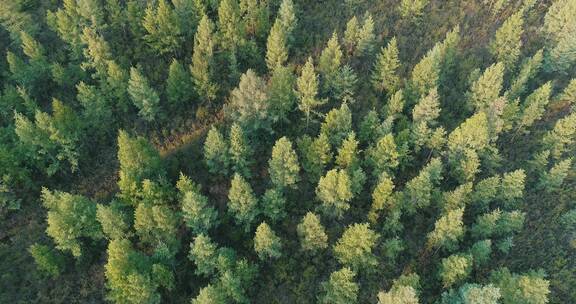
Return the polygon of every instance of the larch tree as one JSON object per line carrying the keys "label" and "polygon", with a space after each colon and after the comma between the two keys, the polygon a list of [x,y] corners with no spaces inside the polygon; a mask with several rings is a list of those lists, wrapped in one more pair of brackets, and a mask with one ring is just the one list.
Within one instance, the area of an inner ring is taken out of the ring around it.
{"label": "larch tree", "polygon": [[277,187],[281,189],[286,188],[295,188],[297,183],[300,179],[299,175],[300,167],[297,155],[290,140],[286,137],[282,137],[276,141],[272,151],[272,155],[268,163],[268,170],[272,183]]}
{"label": "larch tree", "polygon": [[322,294],[319,298],[319,303],[324,304],[353,304],[357,303],[358,299],[359,286],[355,281],[356,273],[348,267],[345,267],[337,271],[332,272],[328,281],[321,283],[322,290]]}
{"label": "larch tree", "polygon": [[255,218],[259,212],[257,207],[258,201],[254,194],[250,185],[242,176],[236,173],[233,177],[228,195],[229,200],[228,205],[229,212],[233,215],[238,225],[242,225],[246,231],[249,231],[251,225]]}
{"label": "larch tree", "polygon": [[118,239],[126,237],[130,235],[130,225],[128,221],[128,212],[122,208],[121,203],[117,201],[114,201],[108,205],[97,204],[96,217],[102,228],[104,235],[109,239]]}
{"label": "larch tree", "polygon": [[78,258],[82,255],[83,239],[92,239],[97,240],[103,237],[99,224],[96,220],[96,204],[84,197],[63,192],[53,191],[43,188],[42,191],[42,203],[47,210],[48,208],[47,219],[48,225],[46,229],[47,234],[54,239],[57,248],[63,251],[70,251],[74,257]]}
{"label": "larch tree", "polygon": [[516,132],[524,131],[531,126],[542,117],[550,100],[551,92],[552,89],[551,82],[547,82],[533,92],[526,98],[521,106],[522,107],[520,117],[516,128]]}
{"label": "larch tree", "polygon": [[487,109],[489,104],[499,96],[503,86],[504,68],[505,67],[503,63],[499,62],[492,65],[486,69],[480,78],[474,82],[471,88],[469,100],[471,105],[477,110],[483,110]]}
{"label": "larch tree", "polygon": [[576,45],[576,39],[574,34],[576,30],[576,2],[572,0],[557,0],[549,8],[545,16],[543,30],[546,35],[547,41],[545,60],[546,62],[545,67],[548,71],[565,73],[576,61],[575,49]]}
{"label": "larch tree", "polygon": [[262,222],[257,228],[255,233],[254,242],[254,249],[261,260],[265,260],[279,258],[281,255],[281,251],[282,247],[281,240],[266,222]]}
{"label": "larch tree", "polygon": [[339,240],[334,246],[334,255],[341,264],[356,271],[373,269],[379,263],[373,252],[377,244],[379,238],[379,234],[369,228],[369,223],[363,223],[361,224],[355,224],[348,226]]}
{"label": "larch tree", "polygon": [[382,136],[378,141],[375,146],[370,147],[367,151],[367,160],[372,168],[372,175],[377,178],[382,174],[385,173],[391,176],[393,176],[396,168],[398,167],[400,155],[397,148],[393,135],[390,132],[389,134]]}
{"label": "larch tree", "polygon": [[159,0],[156,8],[151,4],[147,7],[144,18],[142,22],[143,26],[147,33],[144,37],[146,41],[153,49],[161,54],[170,53],[177,53],[178,50],[183,41],[182,32],[178,18],[171,5],[164,0]]}
{"label": "larch tree", "polygon": [[288,114],[295,110],[295,106],[297,98],[294,89],[296,78],[291,68],[282,66],[283,67],[277,67],[272,73],[268,87],[268,102],[270,110],[270,117],[275,124],[284,124],[288,122]]}
{"label": "larch tree", "polygon": [[208,235],[202,233],[195,236],[193,240],[190,244],[190,249],[188,257],[196,266],[195,274],[199,275],[210,276],[214,274],[216,270],[218,261],[218,257],[217,246],[211,239]]}
{"label": "larch tree", "polygon": [[180,106],[189,107],[194,93],[192,89],[193,87],[191,78],[189,73],[187,73],[185,68],[174,58],[171,63],[169,68],[168,77],[166,83],[166,95],[169,103],[173,110]]}
{"label": "larch tree", "polygon": [[332,109],[326,116],[324,121],[321,125],[320,133],[326,135],[333,146],[339,146],[342,142],[347,136],[352,129],[352,113],[350,109],[346,103],[344,103],[338,108]]}
{"label": "larch tree", "polygon": [[528,58],[524,61],[520,67],[520,71],[510,86],[509,90],[505,94],[505,95],[509,101],[513,101],[521,96],[525,92],[527,85],[531,79],[533,79],[540,70],[543,62],[543,50],[538,50],[532,57]]}
{"label": "larch tree", "polygon": [[394,37],[388,42],[387,46],[382,48],[376,59],[372,74],[372,86],[379,92],[385,92],[390,95],[397,90],[400,84],[400,78],[398,75],[398,70],[400,66],[399,54],[396,37]]}
{"label": "larch tree", "polygon": [[507,18],[497,31],[493,40],[490,45],[490,49],[491,53],[497,62],[502,62],[508,71],[515,69],[515,65],[521,53],[522,42],[521,37],[523,33],[523,24],[524,22],[521,11],[519,11]]}
{"label": "larch tree", "polygon": [[429,0],[402,0],[400,4],[399,9],[400,15],[404,18],[409,20],[413,20],[419,18],[423,15],[424,8],[429,4]]}
{"label": "larch tree", "polygon": [[139,69],[132,67],[130,70],[130,76],[128,88],[128,92],[134,104],[139,110],[139,114],[145,121],[151,122],[157,119],[160,114],[160,99],[157,93],[150,85],[145,76],[141,73]]}
{"label": "larch tree", "polygon": [[555,159],[559,159],[566,153],[574,150],[573,146],[576,141],[576,112],[564,117],[558,120],[555,124],[554,128],[547,133],[544,137],[543,141],[545,146],[551,150],[551,154]]}
{"label": "larch tree", "polygon": [[192,63],[190,68],[194,84],[196,91],[200,98],[206,103],[213,101],[216,97],[218,86],[213,80],[213,74],[214,40],[214,25],[207,15],[204,15],[200,21],[194,39],[194,50],[192,56]]}
{"label": "larch tree", "polygon": [[208,284],[208,285],[200,289],[199,294],[195,298],[191,300],[191,304],[221,304],[226,303],[227,299],[225,293],[222,289],[221,286]]}
{"label": "larch tree", "polygon": [[442,260],[439,274],[444,288],[448,288],[459,282],[465,280],[470,274],[472,270],[472,263],[473,265],[472,257],[468,255],[455,254],[443,259]]}
{"label": "larch tree", "polygon": [[282,220],[287,214],[286,211],[286,206],[287,202],[282,190],[274,188],[266,190],[261,200],[262,202],[262,213],[274,222]]}
{"label": "larch tree", "polygon": [[399,286],[398,288],[394,288],[387,292],[379,292],[377,298],[378,296],[378,304],[418,304],[419,302],[417,294],[413,287],[409,286]]}
{"label": "larch tree", "polygon": [[237,51],[238,47],[242,46],[245,42],[245,29],[240,14],[240,8],[237,0],[224,0],[220,2],[218,9],[218,27],[221,38],[220,42],[223,48],[229,52],[234,53]]}
{"label": "larch tree", "polygon": [[287,40],[285,29],[278,19],[274,24],[271,30],[267,40],[266,49],[266,63],[269,71],[274,71],[277,67],[285,65],[288,59],[288,55]]}
{"label": "larch tree", "polygon": [[301,74],[296,83],[298,102],[298,107],[304,114],[306,118],[306,126],[308,127],[312,114],[315,114],[315,108],[323,105],[326,101],[317,97],[318,91],[318,78],[315,72],[312,57],[309,57],[302,70]]}
{"label": "larch tree", "polygon": [[541,304],[545,304],[549,302],[550,288],[550,282],[543,277],[545,277],[544,273],[532,271],[521,275],[512,273],[505,267],[492,271],[489,279],[496,287],[500,288],[500,292],[502,296],[502,303],[520,304],[518,303]]}
{"label": "larch tree", "polygon": [[238,87],[231,90],[229,108],[227,114],[237,123],[247,130],[253,131],[261,129],[270,129],[271,117],[269,117],[269,107],[267,89],[266,84],[263,79],[256,74],[253,70],[249,69],[241,77]]}
{"label": "larch tree", "polygon": [[321,209],[328,215],[334,217],[341,218],[350,207],[349,201],[353,198],[352,188],[352,184],[349,176],[345,170],[331,169],[333,170],[328,171],[325,176],[321,177],[316,188],[316,196],[322,202]]}
{"label": "larch tree", "polygon": [[324,249],[328,247],[328,237],[323,226],[322,225],[318,216],[312,212],[308,212],[303,218],[301,222],[297,225],[297,233],[300,240],[301,247],[304,251],[313,253]]}
{"label": "larch tree", "polygon": [[547,172],[542,175],[539,182],[539,186],[546,191],[550,193],[560,190],[563,183],[572,167],[572,158],[568,158],[557,163]]}
{"label": "larch tree", "polygon": [[294,4],[292,0],[282,0],[278,12],[278,19],[284,30],[289,46],[293,40],[293,32],[296,27],[298,20],[295,14]]}
{"label": "larch tree", "polygon": [[452,251],[458,248],[458,244],[464,235],[465,229],[463,222],[463,218],[464,208],[451,210],[437,220],[433,231],[428,234],[427,239],[427,246],[430,248],[443,248],[449,251]]}
{"label": "larch tree", "polygon": [[65,262],[64,257],[56,252],[48,246],[35,243],[28,248],[28,251],[34,260],[37,267],[40,272],[45,273],[49,275],[53,278],[57,278],[63,271],[65,266]]}
{"label": "larch tree", "polygon": [[332,36],[327,43],[320,56],[318,64],[318,70],[323,78],[323,86],[325,90],[329,90],[332,87],[341,65],[343,53],[340,47],[339,40],[337,32],[333,32]]}
{"label": "larch tree", "polygon": [[326,167],[332,159],[332,155],[330,143],[326,134],[322,133],[317,137],[313,139],[308,136],[304,136],[296,141],[301,155],[302,167],[309,177],[312,182],[316,182],[324,172]]}
{"label": "larch tree", "polygon": [[230,152],[230,158],[234,172],[240,173],[242,176],[249,177],[251,172],[250,168],[252,161],[253,154],[251,145],[241,126],[235,123],[231,125],[229,138],[230,144],[229,143]]}
{"label": "larch tree", "polygon": [[228,145],[225,140],[222,134],[213,126],[209,131],[205,141],[203,149],[204,155],[204,159],[209,169],[210,173],[222,176],[227,176],[229,168],[231,159]]}
{"label": "larch tree", "polygon": [[182,216],[186,224],[195,234],[206,233],[210,229],[218,224],[218,211],[208,203],[208,198],[201,194],[193,191],[183,193],[181,201]]}
{"label": "larch tree", "polygon": [[396,202],[393,196],[394,185],[392,179],[389,177],[384,176],[380,180],[377,185],[372,194],[372,204],[370,210],[368,214],[368,219],[372,225],[376,225],[381,212],[383,211],[392,212],[396,207]]}

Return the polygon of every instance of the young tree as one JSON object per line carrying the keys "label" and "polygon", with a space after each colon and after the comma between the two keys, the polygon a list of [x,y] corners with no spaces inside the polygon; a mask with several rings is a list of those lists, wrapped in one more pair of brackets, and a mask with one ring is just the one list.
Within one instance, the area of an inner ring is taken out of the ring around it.
{"label": "young tree", "polygon": [[500,192],[497,199],[503,203],[505,207],[511,209],[515,207],[519,199],[523,198],[524,192],[526,175],[523,169],[519,169],[514,171],[505,173],[501,179]]}
{"label": "young tree", "polygon": [[434,158],[428,163],[426,167],[422,169],[418,175],[409,181],[407,183],[403,193],[403,208],[412,213],[418,208],[424,208],[429,206],[432,196],[434,188],[442,179],[442,164],[439,158]]}
{"label": "young tree", "polygon": [[50,247],[36,243],[28,247],[28,251],[33,258],[38,270],[49,275],[53,278],[57,278],[63,271],[65,266],[65,262],[63,258],[60,254],[53,252]]}
{"label": "young tree", "polygon": [[53,192],[43,187],[41,197],[43,206],[48,210],[47,217],[47,224],[46,233],[53,238],[57,249],[64,251],[70,251],[74,257],[79,257],[82,255],[83,239],[92,239],[97,240],[103,237],[99,225],[96,219],[96,204],[82,196],[57,191]]}
{"label": "young tree", "polygon": [[393,37],[387,44],[386,48],[383,47],[377,57],[372,74],[372,83],[374,88],[379,92],[386,92],[391,94],[397,90],[400,84],[400,78],[398,75],[398,70],[400,67],[399,54],[396,37]]}
{"label": "young tree", "polygon": [[499,96],[502,89],[504,70],[504,65],[501,61],[492,65],[485,70],[481,77],[476,80],[472,85],[469,99],[472,106],[477,110],[486,110],[489,104]]}
{"label": "young tree", "polygon": [[232,118],[236,122],[246,129],[257,130],[262,128],[267,129],[270,127],[271,118],[269,116],[269,107],[267,90],[265,82],[253,70],[249,69],[241,76],[238,87],[231,91],[228,113]]}
{"label": "young tree", "polygon": [[528,96],[525,100],[522,106],[522,111],[521,116],[519,120],[517,128],[517,132],[529,127],[535,122],[539,120],[545,112],[547,104],[549,103],[551,91],[551,82],[547,82]]}
{"label": "young tree", "polygon": [[145,120],[149,122],[156,120],[160,113],[160,98],[154,89],[149,85],[148,81],[137,68],[132,67],[130,70],[130,76],[128,88],[128,92],[134,104],[139,110],[139,115]]}
{"label": "young tree", "polygon": [[218,211],[208,203],[208,198],[194,191],[184,192],[181,201],[181,207],[183,214],[183,218],[186,224],[195,234],[206,233],[213,227],[217,225],[218,221]]}
{"label": "young tree", "polygon": [[507,91],[505,95],[509,101],[513,101],[520,97],[525,91],[528,83],[531,79],[533,79],[540,70],[543,60],[543,50],[539,50],[531,57],[526,59],[520,67],[520,71],[512,83],[509,90]]}
{"label": "young tree", "polygon": [[465,230],[463,219],[464,208],[458,208],[460,209],[450,210],[436,221],[434,230],[427,235],[427,246],[430,248],[443,248],[450,251],[457,249],[459,241],[463,238]]}
{"label": "young tree", "polygon": [[286,199],[283,194],[281,190],[277,189],[267,189],[262,198],[262,209],[263,214],[275,222],[283,219],[286,215]]}
{"label": "young tree", "polygon": [[257,205],[258,203],[257,199],[254,194],[250,185],[242,176],[237,173],[235,173],[231,182],[231,187],[228,194],[229,201],[228,206],[229,210],[232,214],[239,225],[244,225],[244,230],[249,231],[251,225],[258,213]]}
{"label": "young tree", "polygon": [[507,18],[497,31],[494,39],[490,45],[490,49],[491,53],[497,62],[502,62],[508,71],[515,69],[515,65],[521,53],[522,42],[521,37],[523,33],[523,25],[524,21],[522,16],[523,12],[519,11]]}
{"label": "young tree", "polygon": [[390,177],[384,176],[380,180],[372,194],[372,204],[370,210],[368,214],[368,218],[371,224],[375,225],[377,222],[380,214],[379,214],[382,210],[389,211],[393,211],[396,207],[396,202],[393,196],[394,185],[392,180]]}
{"label": "young tree", "polygon": [[316,252],[323,249],[327,248],[328,244],[328,237],[323,226],[322,225],[318,216],[312,212],[308,212],[303,218],[301,222],[297,225],[297,233],[299,237],[302,249],[302,250],[310,252]]}
{"label": "young tree", "polygon": [[231,158],[229,152],[229,148],[221,133],[213,126],[208,133],[203,149],[204,149],[204,158],[210,172],[210,173],[225,176],[228,174],[228,170]]}
{"label": "young tree", "polygon": [[346,103],[343,103],[339,109],[332,109],[326,116],[325,121],[321,125],[320,133],[326,135],[333,146],[339,146],[349,133],[352,129],[352,114],[349,108]]}
{"label": "young tree", "polygon": [[297,144],[300,151],[303,169],[310,177],[310,182],[316,182],[321,176],[329,162],[332,160],[332,155],[330,143],[328,137],[325,133],[321,133],[317,138],[313,139],[306,135],[298,140]]}
{"label": "young tree", "polygon": [[296,86],[297,86],[298,108],[305,114],[306,120],[306,126],[308,127],[312,114],[315,113],[314,109],[324,104],[326,101],[321,99],[317,99],[318,83],[317,76],[314,71],[314,67],[312,57],[309,57],[306,63],[302,69],[301,76],[297,80]]}
{"label": "young tree", "polygon": [[266,56],[266,63],[269,71],[274,71],[277,67],[285,65],[288,58],[287,39],[285,29],[282,25],[280,21],[277,19],[272,28],[268,37],[267,43]]}
{"label": "young tree", "polygon": [[557,163],[547,172],[542,175],[539,182],[540,187],[546,191],[550,193],[560,190],[563,183],[568,174],[572,167],[572,158],[568,158]]}
{"label": "young tree", "polygon": [[464,280],[470,275],[472,268],[472,257],[469,255],[462,255],[456,254],[443,259],[442,260],[441,266],[439,274],[444,288],[448,288],[459,282]]}
{"label": "young tree", "polygon": [[393,135],[390,133],[386,135],[381,137],[375,146],[370,147],[367,151],[367,160],[371,166],[373,170],[372,172],[374,177],[378,177],[384,173],[393,176],[395,170],[399,164],[399,160],[400,155],[397,148]]}
{"label": "young tree", "polygon": [[202,288],[196,298],[192,299],[191,304],[223,304],[227,302],[225,293],[222,289],[221,286],[208,284],[208,285]]}
{"label": "young tree", "polygon": [[273,259],[281,257],[281,246],[282,248],[281,240],[269,226],[266,222],[262,222],[257,228],[255,233],[254,242],[254,249],[258,255],[261,260]]}
{"label": "young tree", "polygon": [[515,211],[508,212],[497,209],[477,217],[475,223],[471,229],[471,236],[477,239],[494,238],[501,238],[506,237],[521,230],[523,226],[525,218],[525,214],[523,212]]}
{"label": "young tree", "polygon": [[286,137],[282,137],[276,141],[272,151],[272,156],[268,163],[269,167],[268,171],[272,182],[277,188],[295,188],[297,183],[300,179],[299,175],[300,169],[297,155],[290,140]]}
{"label": "young tree", "polygon": [[239,6],[237,0],[222,0],[218,8],[218,27],[221,37],[220,43],[224,49],[232,53],[236,52],[237,48],[241,46],[245,43],[245,29],[241,19]]}
{"label": "young tree", "polygon": [[356,273],[349,268],[345,267],[340,270],[333,272],[328,281],[321,284],[323,292],[319,299],[319,303],[324,304],[356,304],[358,300],[359,285],[354,281],[355,279]]}
{"label": "young tree", "polygon": [[239,173],[243,176],[250,177],[250,167],[252,163],[253,152],[251,146],[246,137],[242,128],[239,124],[234,123],[231,127],[230,132],[230,157],[232,165],[233,171]]}
{"label": "young tree", "polygon": [[560,0],[554,2],[549,8],[545,16],[543,29],[546,35],[547,39],[546,65],[545,66],[548,71],[555,72],[565,72],[572,65],[576,62],[576,57],[574,53],[574,48],[575,42],[574,31],[576,28],[576,19],[575,15],[576,9],[576,3],[571,0]]}
{"label": "young tree", "polygon": [[576,112],[575,112],[558,120],[555,125],[554,128],[545,135],[543,141],[545,146],[551,149],[551,154],[555,159],[559,159],[566,153],[575,149],[571,148],[576,140]]}
{"label": "young tree", "polygon": [[177,106],[189,106],[192,99],[193,94],[192,87],[192,82],[190,76],[186,71],[184,67],[175,59],[173,59],[170,65],[169,69],[168,78],[166,84],[166,92],[167,98],[170,104],[175,110]]}
{"label": "young tree", "polygon": [[213,37],[214,25],[207,15],[204,15],[200,21],[194,39],[194,51],[192,57],[192,63],[190,67],[195,89],[200,98],[206,103],[213,101],[216,97],[218,89],[218,85],[213,82],[213,54],[215,41]]}
{"label": "young tree", "polygon": [[190,245],[190,251],[188,255],[188,258],[195,263],[196,267],[195,273],[198,275],[210,276],[215,273],[218,261],[217,245],[212,241],[210,237],[205,234],[201,233],[195,236],[193,241]]}
{"label": "young tree", "polygon": [[341,264],[356,271],[365,270],[369,270],[377,265],[378,261],[373,252],[379,238],[379,234],[369,228],[369,223],[364,223],[362,224],[354,224],[347,227],[342,236],[334,246],[334,254],[335,256]]}
{"label": "young tree", "polygon": [[343,54],[339,44],[337,31],[333,33],[326,46],[323,50],[319,59],[318,70],[323,77],[324,81],[324,87],[329,88],[336,77],[341,64]]}
{"label": "young tree", "polygon": [[144,18],[142,22],[144,28],[148,33],[143,37],[153,49],[161,54],[170,53],[176,53],[183,41],[182,32],[178,18],[170,4],[167,3],[166,0],[159,0],[156,8],[151,4],[147,7]]}
{"label": "young tree", "polygon": [[320,178],[316,191],[316,196],[322,203],[322,209],[326,214],[340,218],[343,216],[344,212],[351,208],[349,203],[353,196],[350,179],[345,170],[332,169],[326,173],[326,175]]}
{"label": "young tree", "polygon": [[294,38],[292,34],[297,24],[297,18],[295,15],[294,5],[292,0],[282,0],[280,7],[278,11],[278,19],[283,28],[288,40],[289,44],[291,43]]}
{"label": "young tree", "polygon": [[288,114],[294,110],[294,106],[296,102],[296,95],[294,89],[293,89],[296,82],[296,78],[291,68],[282,66],[283,67],[278,67],[272,71],[272,75],[269,82],[268,89],[268,100],[270,116],[274,123],[289,123]]}

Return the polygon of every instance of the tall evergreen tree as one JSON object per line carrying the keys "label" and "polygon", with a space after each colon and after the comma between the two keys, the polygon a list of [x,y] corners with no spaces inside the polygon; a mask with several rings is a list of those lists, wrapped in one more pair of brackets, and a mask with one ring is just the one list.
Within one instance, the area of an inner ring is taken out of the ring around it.
{"label": "tall evergreen tree", "polygon": [[378,54],[372,75],[372,84],[375,89],[380,92],[387,92],[389,95],[395,92],[400,84],[400,78],[398,75],[398,70],[400,66],[399,54],[396,37],[393,37],[388,43],[386,47],[381,49],[380,53]]}
{"label": "tall evergreen tree", "polygon": [[494,39],[490,45],[490,50],[497,62],[502,62],[507,70],[513,70],[520,55],[520,50],[522,46],[522,42],[521,37],[523,33],[523,22],[522,12],[520,11],[508,17],[497,31]]}
{"label": "tall evergreen tree", "polygon": [[309,57],[306,63],[302,69],[301,76],[297,80],[297,95],[299,100],[298,107],[304,114],[306,118],[306,126],[308,126],[311,118],[312,114],[316,113],[314,110],[325,103],[325,100],[319,99],[317,98],[318,90],[318,81],[317,76],[314,71],[314,67],[312,57]]}
{"label": "tall evergreen tree", "polygon": [[268,163],[269,167],[268,170],[273,184],[279,188],[295,188],[297,183],[300,179],[299,175],[300,167],[297,155],[293,148],[291,141],[287,137],[282,137],[276,141],[272,151],[272,156]]}
{"label": "tall evergreen tree", "polygon": [[228,204],[229,212],[231,212],[238,224],[243,226],[245,231],[249,231],[251,225],[258,213],[257,205],[258,201],[254,194],[250,185],[242,176],[236,173],[233,177],[228,195],[229,202]]}
{"label": "tall evergreen tree", "polygon": [[142,22],[147,34],[143,37],[146,41],[153,49],[161,54],[170,53],[176,53],[183,40],[182,35],[182,30],[177,16],[170,4],[167,3],[166,0],[159,0],[156,8],[151,3],[146,10],[144,18]]}
{"label": "tall evergreen tree", "polygon": [[213,37],[214,25],[207,15],[204,15],[200,21],[194,39],[194,51],[192,57],[192,63],[190,68],[196,91],[201,99],[206,103],[213,101],[216,97],[218,86],[213,80],[213,56],[215,42]]}
{"label": "tall evergreen tree", "polygon": [[139,110],[139,115],[145,120],[149,122],[156,120],[160,114],[160,99],[157,93],[150,85],[148,81],[137,68],[132,67],[130,70],[130,78],[128,88],[128,92],[134,104]]}
{"label": "tall evergreen tree", "polygon": [[175,59],[173,59],[170,65],[169,69],[168,78],[166,84],[166,94],[169,102],[172,107],[179,106],[189,106],[193,95],[192,86],[192,82],[190,76],[186,71],[184,67]]}
{"label": "tall evergreen tree", "polygon": [[283,66],[286,62],[288,58],[287,40],[285,29],[278,19],[274,24],[272,28],[268,37],[267,43],[266,56],[266,63],[269,71],[273,71],[279,66]]}

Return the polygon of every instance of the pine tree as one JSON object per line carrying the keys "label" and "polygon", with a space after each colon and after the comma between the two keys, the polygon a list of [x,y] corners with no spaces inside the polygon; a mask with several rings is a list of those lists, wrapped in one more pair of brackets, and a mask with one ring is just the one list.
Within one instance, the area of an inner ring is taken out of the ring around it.
{"label": "pine tree", "polygon": [[142,22],[143,26],[148,33],[143,37],[152,48],[161,54],[170,53],[176,53],[183,40],[182,36],[182,30],[177,16],[170,4],[167,3],[166,0],[159,0],[156,9],[151,4],[147,7],[144,18]]}
{"label": "pine tree", "polygon": [[332,169],[326,173],[326,175],[320,178],[316,191],[316,196],[322,203],[322,209],[329,216],[341,218],[343,215],[350,207],[349,203],[353,196],[352,189],[352,184],[346,171],[342,170]]}
{"label": "pine tree", "polygon": [[555,125],[553,129],[546,134],[543,140],[545,146],[551,149],[551,154],[555,159],[559,159],[566,153],[574,150],[573,145],[576,140],[576,112],[575,112],[558,120]]}
{"label": "pine tree", "polygon": [[266,222],[262,222],[257,228],[255,233],[254,242],[254,249],[258,255],[261,260],[266,260],[271,258],[275,259],[281,257],[281,249],[282,247],[281,240],[269,226]]}
{"label": "pine tree", "polygon": [[321,99],[317,99],[318,87],[318,81],[317,76],[314,71],[314,67],[312,57],[309,57],[306,63],[302,69],[301,76],[297,80],[297,94],[299,102],[297,107],[305,114],[306,120],[306,126],[308,127],[312,114],[315,113],[314,109],[324,104],[326,101]]}
{"label": "pine tree", "polygon": [[231,158],[229,153],[228,146],[221,133],[213,126],[209,131],[204,144],[204,158],[210,172],[210,173],[225,176],[228,174],[228,169],[230,164]]}
{"label": "pine tree", "polygon": [[332,272],[328,281],[321,284],[323,292],[321,297],[319,299],[319,303],[324,304],[356,304],[358,300],[359,285],[354,281],[355,279],[356,273],[349,268],[345,267],[340,270]]}
{"label": "pine tree", "polygon": [[325,120],[321,125],[320,133],[326,135],[333,146],[339,146],[344,139],[349,133],[352,129],[352,114],[349,108],[346,103],[343,103],[339,109],[333,109],[326,115]]}
{"label": "pine tree", "polygon": [[253,70],[249,69],[241,76],[239,86],[231,91],[229,107],[229,114],[233,119],[245,129],[250,128],[251,131],[257,130],[263,128],[268,130],[271,119],[269,116],[269,105],[266,85],[263,79],[258,76]]}
{"label": "pine tree", "polygon": [[402,0],[399,7],[400,15],[404,18],[411,20],[419,18],[423,15],[423,10],[428,4],[430,0]]}
{"label": "pine tree", "polygon": [[518,124],[516,132],[522,131],[531,126],[542,117],[546,109],[547,104],[549,103],[551,92],[551,82],[547,82],[539,88],[533,92],[527,97],[522,105],[522,112]]}
{"label": "pine tree", "polygon": [[65,262],[62,256],[52,250],[48,246],[35,243],[28,248],[28,251],[33,258],[38,270],[49,275],[53,278],[57,278],[63,271],[65,266]]}
{"label": "pine tree", "polygon": [[354,224],[347,227],[342,236],[334,246],[334,254],[338,261],[345,266],[357,271],[364,270],[369,270],[377,265],[378,261],[373,251],[379,238],[379,234],[369,228],[369,223],[364,223],[362,224]]}
{"label": "pine tree", "polygon": [[148,81],[137,68],[132,67],[130,70],[130,77],[128,89],[128,92],[134,104],[139,110],[139,115],[145,120],[149,122],[156,120],[160,114],[160,98],[154,89],[149,85]]}
{"label": "pine tree", "polygon": [[218,89],[218,85],[213,82],[213,54],[215,42],[213,37],[214,25],[207,15],[204,15],[200,21],[194,39],[194,51],[192,57],[192,64],[190,68],[196,91],[202,100],[206,103],[213,101],[216,97]]}
{"label": "pine tree", "polygon": [[367,151],[367,160],[371,166],[373,170],[373,176],[378,177],[384,173],[393,176],[395,170],[399,164],[399,154],[394,138],[392,134],[388,134],[381,137],[375,146],[370,147]]}
{"label": "pine tree", "polygon": [[505,94],[508,100],[512,101],[521,96],[525,92],[528,82],[533,79],[540,69],[543,61],[543,51],[539,50],[531,57],[525,60],[521,66],[520,71],[512,83],[509,90]]}
{"label": "pine tree", "polygon": [[396,207],[396,203],[394,197],[392,196],[394,188],[394,185],[392,179],[388,177],[383,177],[379,182],[374,190],[372,194],[372,203],[368,217],[371,224],[375,225],[378,222],[379,214],[382,210],[390,212]]}
{"label": "pine tree", "polygon": [[294,89],[293,89],[296,82],[296,78],[290,67],[277,67],[272,73],[268,88],[268,102],[270,110],[270,114],[271,118],[274,123],[284,123],[288,122],[288,114],[294,110],[294,106],[296,102],[296,95]]}
{"label": "pine tree", "polygon": [[63,192],[53,192],[43,187],[41,197],[43,206],[48,209],[47,218],[48,225],[46,231],[49,236],[53,238],[57,248],[63,251],[70,251],[74,257],[80,257],[82,253],[83,242],[84,238],[97,240],[103,237],[99,225],[96,219],[96,204],[84,197]]}
{"label": "pine tree", "polygon": [[428,234],[428,239],[427,246],[430,248],[444,248],[449,251],[455,250],[458,246],[458,244],[464,235],[465,228],[463,222],[463,216],[464,208],[457,209],[451,210],[436,221],[434,230]]}
{"label": "pine tree", "polygon": [[229,210],[232,214],[238,224],[244,226],[245,231],[249,231],[251,225],[258,213],[257,205],[258,201],[254,194],[250,185],[242,176],[236,173],[233,177],[228,195],[229,202],[228,205]]}
{"label": "pine tree", "polygon": [[522,42],[521,37],[523,33],[523,22],[522,12],[520,11],[508,17],[497,31],[494,39],[490,45],[490,51],[497,62],[502,62],[507,70],[513,70],[521,52]]}
{"label": "pine tree", "polygon": [[268,171],[272,182],[275,186],[281,189],[284,188],[295,188],[297,183],[300,179],[299,175],[300,167],[297,155],[293,148],[291,141],[287,137],[282,137],[276,141],[272,151],[272,156],[268,163],[269,167]]}
{"label": "pine tree", "polygon": [[234,53],[238,47],[243,46],[245,37],[244,26],[241,20],[239,4],[238,4],[237,0],[221,0],[218,9],[218,27],[221,38],[220,42],[223,48],[228,51]]}
{"label": "pine tree", "polygon": [[286,215],[286,206],[287,202],[285,197],[281,190],[275,189],[267,189],[262,198],[262,212],[270,219],[275,222],[283,219]]}
{"label": "pine tree", "polygon": [[382,48],[377,57],[372,74],[372,83],[374,88],[379,92],[386,92],[391,94],[397,90],[400,84],[400,78],[398,75],[398,70],[400,67],[399,54],[396,37],[393,37],[387,44],[386,48]]}
{"label": "pine tree", "polygon": [[472,86],[469,99],[472,106],[477,110],[485,110],[491,102],[499,96],[502,89],[504,70],[504,64],[500,62],[495,64],[494,64],[487,68],[479,79],[475,81]]}
{"label": "pine tree", "polygon": [[272,28],[268,37],[267,43],[266,56],[266,63],[269,71],[274,71],[277,67],[285,65],[288,58],[287,40],[285,30],[278,19],[274,24]]}
{"label": "pine tree", "polygon": [[170,65],[169,69],[168,78],[166,84],[166,94],[169,102],[173,109],[176,109],[177,106],[188,106],[192,100],[193,93],[192,88],[192,82],[190,76],[186,71],[182,65],[175,59],[173,59]]}
{"label": "pine tree", "polygon": [[299,237],[302,249],[302,250],[310,252],[315,252],[327,248],[328,244],[328,237],[323,226],[322,225],[318,216],[312,212],[308,212],[303,218],[301,222],[297,225],[297,233]]}
{"label": "pine tree", "polygon": [[417,294],[415,290],[410,286],[399,286],[401,287],[391,289],[389,292],[378,292],[378,304],[417,304],[419,303]]}
{"label": "pine tree", "polygon": [[230,129],[230,157],[232,165],[233,171],[239,173],[243,176],[250,177],[250,167],[252,163],[252,150],[251,146],[242,129],[238,124],[234,123]]}

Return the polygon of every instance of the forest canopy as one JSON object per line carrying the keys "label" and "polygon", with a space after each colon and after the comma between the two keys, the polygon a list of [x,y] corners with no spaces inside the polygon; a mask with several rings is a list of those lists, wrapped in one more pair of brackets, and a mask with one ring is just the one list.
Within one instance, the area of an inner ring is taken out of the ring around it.
{"label": "forest canopy", "polygon": [[0,303],[163,303],[480,304],[523,304],[576,303],[576,0],[327,0],[0,0]]}

